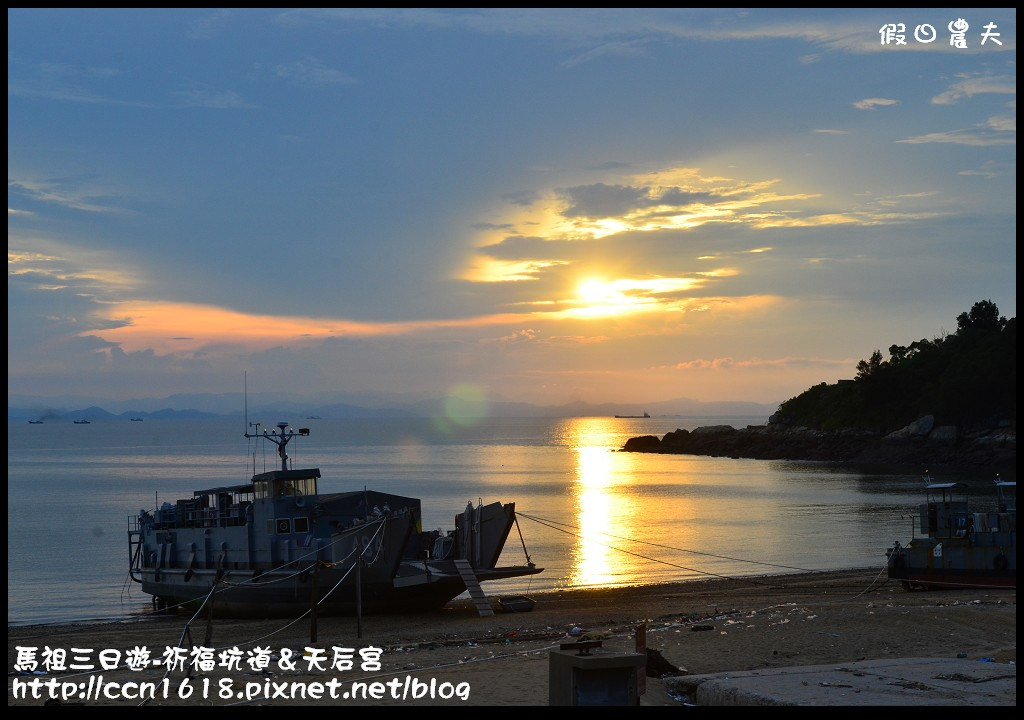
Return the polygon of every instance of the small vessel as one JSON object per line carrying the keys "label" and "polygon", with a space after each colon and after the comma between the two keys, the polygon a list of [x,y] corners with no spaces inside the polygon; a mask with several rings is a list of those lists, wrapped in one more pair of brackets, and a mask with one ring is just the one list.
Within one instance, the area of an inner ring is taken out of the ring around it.
{"label": "small vessel", "polygon": [[958,587],[1016,587],[1016,482],[996,479],[998,502],[996,512],[972,512],[968,504],[967,485],[958,482],[934,483],[926,476],[926,501],[919,506],[919,525],[922,535],[915,537],[904,547],[898,541],[887,551],[888,577],[900,581],[905,590]]}
{"label": "small vessel", "polygon": [[150,595],[156,608],[212,604],[212,614],[228,617],[296,617],[315,607],[322,615],[358,612],[419,611],[439,608],[468,589],[481,614],[494,614],[478,583],[484,581],[531,575],[542,572],[526,555],[526,564],[497,566],[510,530],[518,525],[514,503],[469,504],[455,515],[454,530],[421,530],[421,500],[364,488],[348,492],[319,493],[319,468],[292,469],[286,447],[293,439],[310,435],[309,428],[290,429],[287,422],[279,422],[274,430],[260,432],[258,423],[248,423],[244,437],[277,445],[281,469],[255,474],[243,484],[197,490],[191,496],[141,512],[129,520],[129,575]]}
{"label": "small vessel", "polygon": [[141,417],[134,417],[130,418],[131,423],[132,422],[139,422],[143,421],[143,418]]}
{"label": "small vessel", "polygon": [[81,419],[79,420],[74,420],[73,423],[76,424],[91,424],[90,420],[85,419]]}
{"label": "small vessel", "polygon": [[641,419],[648,419],[651,417],[649,413],[645,411],[642,415],[616,415],[613,417],[618,418]]}
{"label": "small vessel", "polygon": [[42,419],[38,420],[29,420],[28,423],[31,424],[43,424],[44,421]]}

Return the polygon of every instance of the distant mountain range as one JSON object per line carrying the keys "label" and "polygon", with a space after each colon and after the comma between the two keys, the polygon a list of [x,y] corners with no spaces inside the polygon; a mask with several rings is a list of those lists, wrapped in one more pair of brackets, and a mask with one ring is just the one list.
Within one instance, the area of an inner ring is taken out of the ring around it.
{"label": "distant mountain range", "polygon": [[[107,409],[94,404],[76,409],[56,407],[53,400],[42,401],[30,398],[9,398],[8,420],[101,420],[238,418],[243,416],[244,401],[242,394],[206,395],[173,396],[168,398],[106,403]],[[554,406],[543,406],[526,403],[494,402],[464,409],[469,416],[507,417],[559,417],[640,415],[647,411],[651,416],[720,417],[767,417],[778,409],[778,405],[747,402],[703,402],[686,398],[644,404],[600,403],[575,402]],[[339,419],[421,417],[443,417],[446,413],[446,399],[379,398],[376,403],[371,399],[365,404],[339,402],[324,404],[284,398],[249,396],[248,416],[298,420],[306,418]]]}

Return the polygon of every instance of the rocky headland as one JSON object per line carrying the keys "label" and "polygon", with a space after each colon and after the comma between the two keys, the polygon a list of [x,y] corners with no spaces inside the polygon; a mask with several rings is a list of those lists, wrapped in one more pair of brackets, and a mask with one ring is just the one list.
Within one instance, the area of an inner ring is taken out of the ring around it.
{"label": "rocky headland", "polygon": [[788,424],[774,414],[767,425],[736,428],[729,425],[702,426],[692,430],[678,429],[659,438],[653,435],[630,438],[621,451],[715,456],[741,458],[825,461],[857,464],[914,465],[917,469],[935,466],[990,467],[995,471],[1016,472],[1016,426],[1012,421],[1005,421],[990,429],[962,430],[952,425],[936,425],[934,416],[925,416],[896,431],[883,434],[857,429],[826,431]]}

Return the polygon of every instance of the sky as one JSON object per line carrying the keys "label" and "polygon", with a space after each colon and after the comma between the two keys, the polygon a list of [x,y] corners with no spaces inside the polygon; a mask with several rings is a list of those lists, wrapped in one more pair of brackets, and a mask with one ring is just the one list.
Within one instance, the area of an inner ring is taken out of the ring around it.
{"label": "sky", "polygon": [[856,363],[876,350],[956,331],[956,316],[985,298],[1015,318],[1016,13],[1013,9],[665,10],[203,9],[8,9],[8,397],[126,399],[242,389],[310,396],[476,397],[485,402],[649,402],[679,398],[780,403],[813,385],[854,376]]}

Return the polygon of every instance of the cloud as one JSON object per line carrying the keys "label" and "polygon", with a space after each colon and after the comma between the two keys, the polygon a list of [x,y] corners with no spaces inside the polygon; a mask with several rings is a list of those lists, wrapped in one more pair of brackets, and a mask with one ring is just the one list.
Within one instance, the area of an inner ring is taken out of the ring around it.
{"label": "cloud", "polygon": [[884,98],[866,98],[852,103],[853,107],[862,110],[874,110],[879,107],[891,106],[899,104],[899,100]]}
{"label": "cloud", "polygon": [[[759,258],[780,257],[778,239],[745,237],[742,229],[769,230],[847,226],[852,228],[904,224],[936,219],[950,213],[931,207],[904,208],[908,202],[928,199],[932,192],[909,193],[880,200],[868,199],[847,207],[821,207],[820,194],[778,192],[779,178],[751,181],[715,176],[705,177],[695,168],[670,168],[633,177],[622,183],[592,183],[536,193],[540,199],[531,207],[516,214],[516,226],[531,224],[531,234],[512,234],[479,246],[460,277],[470,283],[505,283],[522,285],[518,289],[491,293],[492,300],[499,298],[509,307],[548,302],[562,310],[630,305],[635,310],[671,306],[663,299],[624,293],[625,298],[611,303],[579,303],[572,292],[586,278],[597,278],[606,283],[640,281],[651,276],[685,279],[687,291],[697,295],[708,282],[726,282],[744,275],[744,267]],[[720,229],[713,234],[702,232],[710,228]],[[720,238],[717,244],[708,241],[712,237]]]}
{"label": "cloud", "polygon": [[109,97],[82,88],[41,84],[39,85],[15,81],[9,82],[8,89],[9,95],[25,97],[37,97],[57,101],[83,104],[104,105],[110,105],[148,109],[162,107],[158,104],[145,101],[127,100]]}
{"label": "cloud", "polygon": [[[52,178],[42,180],[22,179],[9,179],[8,184],[9,194],[25,202],[37,202],[89,213],[123,213],[125,209],[112,205],[112,197],[115,193],[101,190],[91,187],[94,178],[85,176]],[[26,214],[26,211],[9,211],[9,216]]]}
{"label": "cloud", "polygon": [[561,64],[565,67],[572,67],[607,57],[645,58],[650,57],[650,53],[646,50],[644,41],[636,40],[634,41],[617,41],[605,43],[567,60]]}
{"label": "cloud", "polygon": [[932,98],[931,103],[941,105],[948,105],[956,103],[963,99],[972,97],[981,94],[1016,94],[1016,78],[1011,76],[975,76],[961,75],[961,80],[955,83],[946,91]]}
{"label": "cloud", "polygon": [[814,129],[812,132],[819,134],[834,135],[848,135],[851,133],[849,131],[836,129]]}
{"label": "cloud", "polygon": [[257,106],[248,102],[237,92],[230,90],[214,90],[197,88],[173,92],[172,95],[177,98],[176,106],[181,107],[198,107],[214,109],[253,109]]}
{"label": "cloud", "polygon": [[570,205],[561,212],[566,217],[582,217],[601,218],[624,214],[642,204],[641,200],[649,195],[647,189],[617,185],[607,185],[603,183],[596,183],[591,185],[581,186],[560,190],[559,193]]}
{"label": "cloud", "polygon": [[641,209],[657,207],[678,208],[700,203],[708,203],[722,198],[722,194],[711,191],[698,191],[675,186],[663,187],[612,185],[600,183],[560,189],[556,193],[569,205],[560,211],[563,216],[569,218],[605,218],[626,215]]}
{"label": "cloud", "polygon": [[471,225],[472,229],[483,230],[508,231],[513,230],[514,225],[510,223],[493,223],[479,222]]}
{"label": "cloud", "polygon": [[8,262],[8,283],[17,282],[29,290],[68,290],[77,296],[107,301],[120,293],[137,287],[139,282],[137,277],[116,254],[92,250],[85,250],[63,246],[58,242],[42,239],[16,236],[9,239]]}
{"label": "cloud", "polygon": [[518,192],[508,193],[501,196],[504,200],[511,204],[527,207],[532,205],[540,199],[539,194],[533,191],[520,191]]}
{"label": "cloud", "polygon": [[810,368],[814,367],[837,368],[849,368],[856,362],[848,358],[838,359],[789,357],[770,359],[765,359],[756,357],[745,360],[737,360],[731,357],[709,359],[700,358],[660,367],[665,369],[691,371],[732,369],[739,368],[755,369],[762,368]]}
{"label": "cloud", "polygon": [[984,127],[1001,132],[1016,132],[1016,120],[1015,116],[1007,116],[1001,115],[991,117],[984,123]]}
{"label": "cloud", "polygon": [[482,344],[516,345],[526,343],[532,343],[536,341],[538,337],[537,331],[533,329],[522,329],[498,338],[482,338],[478,341]]}
{"label": "cloud", "polygon": [[221,28],[225,25],[227,20],[233,15],[232,11],[225,9],[214,11],[212,14],[195,21],[186,33],[186,37],[196,40],[205,40],[213,38]]}
{"label": "cloud", "polygon": [[994,116],[975,128],[931,133],[902,139],[895,142],[907,144],[955,144],[978,147],[983,147],[1015,144],[1015,118],[1004,116]]}
{"label": "cloud", "polygon": [[158,108],[159,104],[148,101],[113,97],[109,93],[110,81],[119,79],[122,73],[118,68],[102,66],[74,65],[63,63],[27,63],[15,57],[8,57],[8,92],[10,96],[40,98],[62,102],[95,105],[110,105],[146,109]]}
{"label": "cloud", "polygon": [[1008,163],[989,160],[982,164],[979,168],[971,170],[963,170],[958,172],[958,175],[967,176],[983,177],[989,179],[1008,175],[1015,172],[1015,167]]}
{"label": "cloud", "polygon": [[318,59],[311,57],[307,57],[301,60],[286,64],[277,65],[274,70],[276,76],[296,85],[309,87],[313,86],[354,84],[356,80],[343,71],[327,67]]}
{"label": "cloud", "polygon": [[[277,17],[280,23],[294,25],[364,25],[376,28],[408,27],[431,30],[457,29],[476,33],[545,38],[561,41],[573,47],[592,45],[591,50],[577,51],[564,63],[571,66],[610,54],[642,57],[645,47],[675,41],[694,43],[733,41],[755,42],[777,39],[801,40],[822,51],[857,53],[891,52],[892,48],[880,45],[877,28],[891,20],[873,9],[843,19],[828,11],[817,13],[801,8],[797,14],[771,9],[758,11],[726,9],[557,9],[539,8],[442,10],[423,8],[327,9],[288,10]],[[912,43],[900,50],[934,52],[965,52],[942,43]],[[821,53],[808,53],[799,57],[803,64],[816,63]],[[1004,37],[1004,49],[1012,49],[1012,43]]]}
{"label": "cloud", "polygon": [[543,237],[515,235],[506,237],[502,241],[479,248],[478,252],[493,258],[509,260],[520,260],[526,258],[536,259],[541,258],[551,259],[562,257],[571,252],[571,242],[565,241],[549,240]]}

